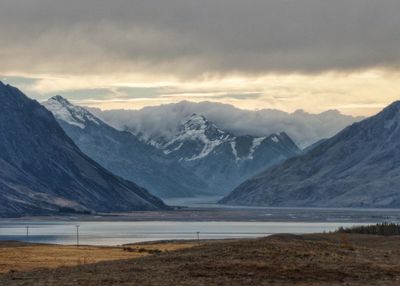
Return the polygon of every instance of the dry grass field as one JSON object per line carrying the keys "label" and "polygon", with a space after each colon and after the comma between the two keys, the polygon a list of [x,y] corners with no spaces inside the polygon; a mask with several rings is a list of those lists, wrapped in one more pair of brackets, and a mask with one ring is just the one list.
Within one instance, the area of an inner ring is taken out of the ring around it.
{"label": "dry grass field", "polygon": [[[118,259],[118,252],[122,252],[120,260],[106,261],[90,264],[74,266],[63,266],[58,268],[8,272],[0,275],[0,285],[85,285],[188,285],[280,285],[312,285],[400,285],[400,237],[396,236],[390,237],[353,234],[316,234],[299,236],[293,235],[277,235],[264,238],[228,241],[206,241],[199,245],[177,243],[177,246],[165,246],[169,251],[147,251],[146,256],[136,255],[137,250],[127,253],[117,249],[106,249],[94,250],[103,260],[104,256],[100,251],[105,251],[110,254],[110,259]],[[14,262],[14,269],[25,263],[17,258]],[[163,246],[155,244],[156,249],[162,250]],[[47,259],[47,254],[37,254]],[[34,246],[47,251],[43,246]],[[54,263],[49,263],[49,267],[54,267]],[[81,251],[74,249],[71,253]],[[151,245],[139,246],[146,248]],[[64,249],[62,246],[54,248]],[[8,259],[13,257],[8,254]]]}
{"label": "dry grass field", "polygon": [[43,268],[55,268],[65,266],[76,266],[95,263],[103,261],[110,261],[137,258],[160,252],[171,251],[191,247],[198,244],[189,242],[161,243],[150,243],[129,245],[122,247],[103,247],[81,246],[78,248],[75,246],[51,245],[41,244],[30,244],[11,242],[0,244],[0,273],[17,272],[35,270]]}

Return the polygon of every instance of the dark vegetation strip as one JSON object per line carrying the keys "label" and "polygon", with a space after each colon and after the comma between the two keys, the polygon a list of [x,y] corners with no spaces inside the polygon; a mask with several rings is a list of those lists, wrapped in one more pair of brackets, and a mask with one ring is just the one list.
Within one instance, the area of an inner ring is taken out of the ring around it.
{"label": "dark vegetation strip", "polygon": [[337,233],[350,233],[363,234],[378,235],[389,236],[400,235],[400,224],[396,223],[389,223],[385,222],[383,223],[379,223],[374,225],[358,226],[347,228],[340,227],[336,232]]}

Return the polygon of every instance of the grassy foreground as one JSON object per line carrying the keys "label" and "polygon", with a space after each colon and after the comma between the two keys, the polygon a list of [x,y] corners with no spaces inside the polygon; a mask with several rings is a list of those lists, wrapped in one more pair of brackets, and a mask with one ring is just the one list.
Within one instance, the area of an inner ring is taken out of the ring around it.
{"label": "grassy foreground", "polygon": [[80,266],[105,261],[111,261],[136,258],[163,252],[176,250],[191,247],[198,244],[190,242],[156,243],[148,243],[128,245],[123,247],[105,247],[81,246],[78,248],[74,246],[39,244],[31,244],[12,242],[0,243],[0,274],[5,273],[23,272],[45,268],[55,268],[65,266]]}
{"label": "grassy foreground", "polygon": [[[105,261],[97,263],[67,267],[4,273],[0,275],[0,285],[194,285],[400,285],[400,236],[383,236],[334,233],[336,234],[292,235],[277,235],[265,238],[228,241],[208,241],[198,245],[188,244],[171,251],[154,251],[143,257],[135,256],[139,251],[123,251],[123,260]],[[159,244],[156,249],[162,250]],[[106,249],[104,251],[118,251]]]}

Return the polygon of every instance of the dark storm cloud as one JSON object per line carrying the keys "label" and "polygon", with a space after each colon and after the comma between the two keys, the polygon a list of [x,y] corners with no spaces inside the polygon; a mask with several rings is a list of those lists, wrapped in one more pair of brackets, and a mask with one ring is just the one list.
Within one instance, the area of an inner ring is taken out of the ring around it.
{"label": "dark storm cloud", "polygon": [[328,71],[356,70],[374,67],[396,69],[400,68],[400,0],[252,0],[140,0],[78,0],[1,0],[0,5],[0,57],[1,63],[0,72],[71,73],[150,72],[186,76],[207,74],[289,72],[310,73]]}

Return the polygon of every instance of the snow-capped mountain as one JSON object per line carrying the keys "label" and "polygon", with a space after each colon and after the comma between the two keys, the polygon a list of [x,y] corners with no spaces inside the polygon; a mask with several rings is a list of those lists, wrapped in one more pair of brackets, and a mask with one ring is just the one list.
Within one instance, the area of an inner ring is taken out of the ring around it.
{"label": "snow-capped mountain", "polygon": [[57,120],[64,122],[68,124],[76,126],[83,129],[90,124],[88,123],[99,125],[103,123],[88,111],[82,107],[72,105],[68,100],[59,95],[56,95],[43,104],[47,109],[53,113]]}
{"label": "snow-capped mountain", "polygon": [[210,189],[213,193],[222,194],[230,190],[246,179],[256,174],[267,167],[281,162],[291,157],[301,154],[302,152],[290,138],[284,133],[273,134],[265,137],[243,136],[236,136],[220,129],[214,124],[210,122],[202,115],[192,114],[186,121],[181,124],[178,134],[169,141],[161,140],[153,144],[159,147],[170,158],[174,159],[193,172],[208,183]]}
{"label": "snow-capped mountain", "polygon": [[88,111],[81,107],[73,105],[67,100],[60,96],[56,96],[51,98],[43,104],[56,118],[61,126],[68,135],[78,146],[83,152],[109,170],[118,175],[133,181],[146,188],[151,192],[163,198],[178,197],[189,197],[204,193],[208,185],[192,173],[184,168],[178,163],[164,155],[160,150],[139,140],[136,136],[128,132],[118,130],[108,125]]}
{"label": "snow-capped mountain", "polygon": [[15,216],[45,214],[53,214],[62,211],[79,211],[100,212],[167,209],[162,201],[150,194],[146,190],[131,182],[115,176],[81,152],[69,137],[64,132],[50,112],[37,102],[30,99],[17,89],[13,87],[0,82],[0,216]]}
{"label": "snow-capped mountain", "polygon": [[324,141],[304,155],[290,159],[282,164],[268,169],[263,173],[243,183],[220,202],[227,204],[267,206],[291,206],[336,207],[400,207],[400,101],[393,103],[378,114],[348,127],[333,137]]}
{"label": "snow-capped mountain", "polygon": [[207,121],[204,116],[193,114],[181,127],[177,136],[170,141],[163,145],[161,147],[166,155],[174,155],[174,157],[179,157],[179,160],[190,161],[203,158],[207,156],[217,147],[225,142],[232,141],[234,136],[219,129],[213,124]]}

